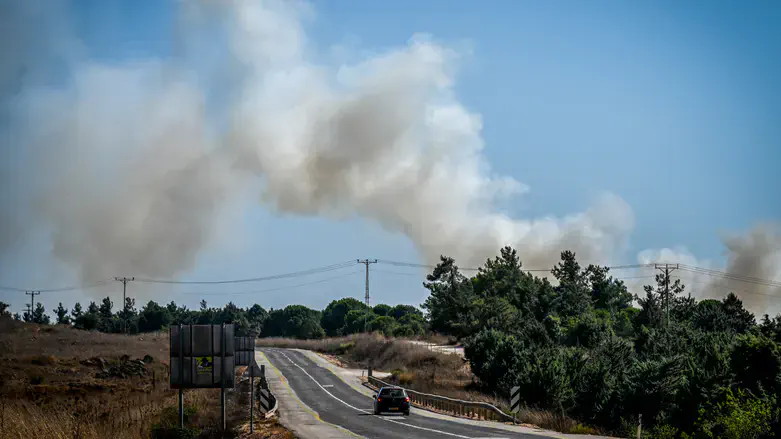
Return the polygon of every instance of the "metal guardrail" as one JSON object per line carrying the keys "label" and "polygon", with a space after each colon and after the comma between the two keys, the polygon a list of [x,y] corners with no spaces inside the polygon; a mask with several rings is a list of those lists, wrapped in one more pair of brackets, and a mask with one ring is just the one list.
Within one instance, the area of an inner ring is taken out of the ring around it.
{"label": "metal guardrail", "polygon": [[[410,402],[417,407],[436,410],[474,419],[482,420],[513,421],[513,417],[491,404],[483,402],[468,401],[450,398],[438,395],[424,393],[405,388],[405,390],[410,397]],[[382,381],[373,376],[368,376],[368,383],[372,386],[378,388],[385,386],[394,386],[393,384]]]}

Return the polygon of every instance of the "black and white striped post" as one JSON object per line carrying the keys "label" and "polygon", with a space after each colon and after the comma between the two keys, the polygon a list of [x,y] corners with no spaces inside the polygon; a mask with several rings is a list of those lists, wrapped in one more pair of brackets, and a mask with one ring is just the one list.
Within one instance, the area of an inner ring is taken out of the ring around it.
{"label": "black and white striped post", "polygon": [[270,411],[273,405],[273,402],[271,393],[268,389],[263,388],[259,389],[260,410],[264,415]]}
{"label": "black and white striped post", "polygon": [[517,423],[516,422],[516,415],[520,410],[520,386],[514,386],[511,390],[511,405],[510,409],[513,415],[513,424]]}

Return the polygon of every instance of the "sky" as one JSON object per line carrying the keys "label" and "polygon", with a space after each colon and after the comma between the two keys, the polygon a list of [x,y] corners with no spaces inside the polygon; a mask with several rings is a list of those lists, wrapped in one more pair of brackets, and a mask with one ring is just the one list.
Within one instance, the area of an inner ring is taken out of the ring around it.
{"label": "sky", "polygon": [[[1,193],[0,285],[26,290],[77,286],[120,276],[187,281],[257,278],[368,258],[431,265],[439,254],[455,255],[462,266],[474,267],[505,244],[515,244],[527,269],[548,269],[563,247],[572,247],[589,262],[616,265],[665,260],[781,281],[781,241],[778,234],[751,235],[757,226],[780,221],[781,153],[781,57],[781,6],[777,2],[461,1],[412,1],[212,2],[201,10],[184,5],[210,2],[113,1],[3,2],[10,12],[0,19],[4,65],[0,70]],[[278,308],[299,303],[320,309],[333,299],[364,296],[363,266],[356,265],[306,276],[240,284],[180,285],[131,282],[127,289],[139,304],[151,299],[197,307],[199,301]],[[423,303],[425,269],[382,263],[370,266],[372,303]],[[723,296],[725,288],[735,289],[760,312],[777,312],[771,286],[735,283],[709,290],[713,279],[679,271],[695,295]],[[96,288],[46,292],[38,297],[48,310],[109,295],[119,304],[122,284],[111,282]],[[620,273],[635,288],[652,280],[653,268]],[[0,298],[20,313],[30,297],[6,288]],[[763,258],[729,256],[746,247],[763,248]],[[746,259],[762,269],[744,268]]]}

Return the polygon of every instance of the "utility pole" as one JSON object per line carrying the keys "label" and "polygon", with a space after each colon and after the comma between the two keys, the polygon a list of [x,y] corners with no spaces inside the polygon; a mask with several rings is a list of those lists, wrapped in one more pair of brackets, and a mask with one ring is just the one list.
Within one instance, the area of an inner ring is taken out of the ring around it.
{"label": "utility pole", "polygon": [[35,308],[35,296],[41,294],[40,291],[32,291],[28,292],[25,292],[26,295],[30,295],[31,297],[31,303],[29,313],[28,313],[30,321],[32,322],[33,318],[33,312]]}
{"label": "utility pole", "polygon": [[368,322],[368,318],[370,306],[370,301],[369,278],[369,265],[378,262],[376,259],[373,260],[366,259],[362,260],[357,260],[357,263],[365,264],[365,302],[367,309],[365,315],[365,332],[369,332]]}
{"label": "utility pole", "polygon": [[661,270],[664,274],[665,301],[666,322],[666,326],[669,327],[669,302],[670,294],[669,290],[670,282],[670,271],[680,268],[678,264],[656,264],[654,268]]}
{"label": "utility pole", "polygon": [[127,332],[127,313],[126,296],[126,292],[127,282],[134,281],[134,277],[129,278],[125,277],[119,278],[121,277],[115,277],[116,281],[122,282],[123,286],[123,296],[122,305],[123,303],[122,311],[123,309],[122,316],[122,320],[125,334]]}

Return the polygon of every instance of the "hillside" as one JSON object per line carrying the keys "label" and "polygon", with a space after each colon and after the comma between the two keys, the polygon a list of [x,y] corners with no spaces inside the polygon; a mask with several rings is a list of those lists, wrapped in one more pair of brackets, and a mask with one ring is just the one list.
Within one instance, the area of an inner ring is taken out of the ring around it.
{"label": "hillside", "polygon": [[[31,437],[50,438],[63,437],[132,439],[167,436],[160,434],[176,422],[177,393],[168,388],[168,332],[149,333],[130,336],[79,330],[65,325],[36,325],[0,317],[0,397],[4,437]],[[191,434],[183,437],[225,437],[216,432],[219,421],[219,390],[185,391],[187,422],[192,429]],[[229,393],[228,420],[233,433],[238,433],[247,421],[246,395]],[[273,423],[262,430],[280,430]]]}

